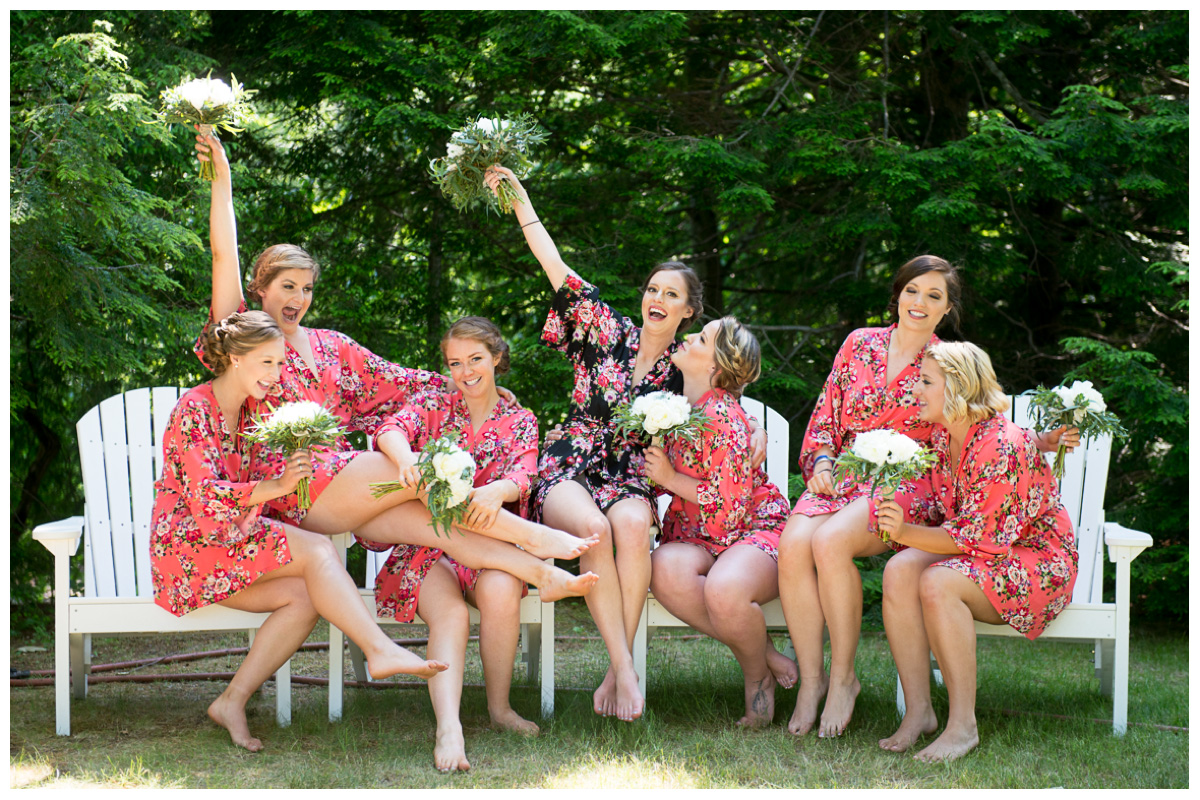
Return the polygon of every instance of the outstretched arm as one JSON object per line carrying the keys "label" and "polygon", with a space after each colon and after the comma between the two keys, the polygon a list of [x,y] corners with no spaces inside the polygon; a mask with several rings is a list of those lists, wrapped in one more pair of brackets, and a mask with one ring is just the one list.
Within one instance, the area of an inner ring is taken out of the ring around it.
{"label": "outstretched arm", "polygon": [[214,320],[220,320],[237,311],[243,302],[243,297],[237,249],[237,238],[230,166],[222,145],[215,135],[197,135],[197,158],[201,161],[212,161],[215,173],[211,191],[210,226],[210,240],[213,258],[212,277],[212,297],[211,312]]}
{"label": "outstretched arm", "polygon": [[485,180],[489,188],[495,193],[501,180],[506,180],[522,201],[514,204],[515,213],[524,233],[527,243],[551,282],[553,289],[557,292],[567,276],[575,273],[562,259],[553,241],[532,205],[526,191],[512,171],[499,165],[493,165],[485,175]]}

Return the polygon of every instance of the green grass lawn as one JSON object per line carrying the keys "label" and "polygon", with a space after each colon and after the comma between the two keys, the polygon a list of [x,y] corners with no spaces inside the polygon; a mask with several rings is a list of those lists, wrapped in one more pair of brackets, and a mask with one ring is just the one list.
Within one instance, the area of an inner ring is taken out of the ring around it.
{"label": "green grass lawn", "polygon": [[[536,740],[489,730],[483,688],[466,688],[462,713],[471,772],[444,776],[432,769],[433,716],[424,687],[385,690],[349,689],[343,721],[328,723],[326,688],[293,685],[293,725],[275,727],[273,682],[250,702],[250,727],[267,745],[259,755],[236,749],[203,712],[223,684],[208,682],[92,685],[87,699],[72,704],[72,737],[55,737],[53,687],[10,688],[10,783],[11,787],[340,788],[517,788],[892,788],[1188,787],[1189,734],[1153,726],[1188,726],[1188,651],[1185,631],[1135,630],[1131,659],[1129,733],[1118,739],[1109,727],[1089,720],[1111,718],[1111,702],[1098,691],[1089,645],[980,639],[978,711],[981,745],[973,754],[949,765],[926,765],[879,749],[876,741],[896,729],[895,675],[883,633],[866,631],[859,649],[858,670],[863,687],[850,728],[841,739],[794,738],[785,731],[797,690],[777,692],[776,724],[767,730],[743,732],[731,724],[743,713],[740,674],[728,650],[708,639],[671,637],[651,640],[647,713],[633,725],[593,715],[589,690],[602,676],[606,661],[582,602],[568,601],[557,605],[559,636],[557,650],[559,690],[554,719],[539,720],[537,686],[519,682],[513,691],[514,707],[543,726]],[[95,664],[243,645],[238,637],[193,635],[95,639]],[[12,665],[34,670],[53,666],[52,644],[45,638],[13,637]],[[140,669],[137,673],[236,670],[240,655]],[[293,659],[294,674],[325,676],[326,652],[308,652]],[[468,650],[467,683],[482,682],[475,645]],[[934,690],[938,713],[944,719],[945,691]],[[47,646],[46,653],[17,653],[17,646]],[[397,636],[420,636],[422,629],[401,626]],[[321,623],[311,641],[325,641],[328,629]]]}

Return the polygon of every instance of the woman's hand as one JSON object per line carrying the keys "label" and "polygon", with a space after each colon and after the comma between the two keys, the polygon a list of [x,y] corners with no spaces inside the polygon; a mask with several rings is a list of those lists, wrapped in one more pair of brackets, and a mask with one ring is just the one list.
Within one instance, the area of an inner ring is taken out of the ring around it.
{"label": "woman's hand", "polygon": [[477,531],[486,531],[492,527],[503,504],[508,488],[499,482],[493,482],[473,490],[470,497],[470,503],[464,521],[464,526]]}
{"label": "woman's hand", "polygon": [[496,163],[485,172],[484,180],[489,189],[498,196],[500,181],[507,181],[509,185],[515,192],[520,199],[522,204],[528,205],[529,199],[526,191],[519,180],[511,170]]}
{"label": "woman's hand", "polygon": [[834,497],[836,492],[833,480],[834,463],[830,460],[823,459],[814,466],[812,475],[806,483],[806,487],[811,493]]}
{"label": "woman's hand", "polygon": [[878,500],[876,507],[878,525],[880,530],[884,534],[892,541],[899,542],[901,529],[904,523],[904,514],[902,508],[893,498]]}
{"label": "woman's hand", "polygon": [[417,465],[415,454],[409,452],[400,456],[399,463],[398,476],[397,480],[403,487],[416,489],[420,485],[422,478],[421,472]]}
{"label": "woman's hand", "polygon": [[645,475],[661,487],[668,488],[676,473],[662,447],[652,445],[645,448]]}
{"label": "woman's hand", "polygon": [[311,454],[309,450],[299,450],[292,453],[286,458],[284,471],[277,480],[279,488],[283,491],[277,496],[283,496],[294,492],[298,483],[303,479],[312,477]]}
{"label": "woman's hand", "polygon": [[1039,448],[1045,452],[1056,452],[1059,446],[1063,445],[1068,453],[1072,452],[1081,442],[1080,432],[1078,428],[1070,425],[1064,425],[1052,431],[1045,432],[1037,436]]}
{"label": "woman's hand", "polygon": [[765,460],[766,456],[767,437],[764,429],[759,427],[752,432],[750,438],[750,454],[751,468],[756,471]]}
{"label": "woman's hand", "polygon": [[553,429],[547,432],[544,438],[546,444],[552,443],[564,438],[565,432],[562,427],[561,423],[556,425]]}
{"label": "woman's hand", "polygon": [[230,168],[228,159],[221,142],[214,133],[204,134],[199,133],[199,125],[193,125],[197,132],[196,143],[197,159],[201,162],[212,162],[215,173],[215,181],[230,180]]}

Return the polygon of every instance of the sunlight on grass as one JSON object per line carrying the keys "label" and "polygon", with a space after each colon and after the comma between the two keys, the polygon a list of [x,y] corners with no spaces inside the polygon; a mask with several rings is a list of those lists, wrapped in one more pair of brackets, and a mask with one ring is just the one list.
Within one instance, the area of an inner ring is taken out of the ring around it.
{"label": "sunlight on grass", "polygon": [[61,774],[41,755],[32,756],[23,750],[10,765],[10,788],[69,789],[151,789],[186,788],[186,784],[176,780],[164,780],[160,774],[153,772],[144,765],[140,757],[136,757],[124,766],[108,758],[108,765],[97,773],[85,771],[75,774]]}
{"label": "sunlight on grass", "polygon": [[704,785],[697,782],[693,769],[676,764],[633,756],[622,756],[603,759],[590,756],[581,764],[563,768],[547,778],[539,788],[556,789],[695,789]]}

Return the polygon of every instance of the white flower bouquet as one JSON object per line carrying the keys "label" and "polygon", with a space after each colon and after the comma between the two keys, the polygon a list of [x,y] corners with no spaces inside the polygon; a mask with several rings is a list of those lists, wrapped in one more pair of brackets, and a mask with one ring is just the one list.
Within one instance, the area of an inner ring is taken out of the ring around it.
{"label": "white flower bouquet", "polygon": [[[880,429],[857,434],[852,446],[840,453],[835,462],[836,478],[839,483],[849,476],[859,483],[871,481],[870,495],[874,497],[876,487],[883,488],[883,499],[892,499],[901,482],[919,477],[929,470],[936,458],[935,454],[908,436],[890,429]],[[888,540],[888,534],[880,529],[879,535],[884,541]]]}
{"label": "white flower bouquet", "polygon": [[[434,531],[437,536],[439,526],[443,528],[448,536],[452,525],[461,523],[468,509],[467,501],[473,488],[476,469],[476,465],[470,453],[457,446],[458,433],[453,433],[428,442],[419,455],[417,465],[421,475],[419,487],[427,492],[427,506],[431,514]],[[406,487],[398,481],[371,483],[373,495],[377,498]]]}
{"label": "white flower bouquet", "polygon": [[[1067,424],[1079,428],[1081,436],[1090,438],[1099,435],[1109,434],[1118,438],[1125,437],[1127,433],[1116,416],[1108,412],[1105,400],[1089,381],[1076,381],[1069,387],[1059,385],[1049,389],[1040,385],[1032,393],[1032,408],[1035,414],[1034,428],[1040,432],[1052,430]],[[1065,465],[1065,445],[1059,444],[1053,471],[1056,478],[1061,480]]]}
{"label": "white flower bouquet", "polygon": [[684,396],[664,391],[656,391],[636,398],[633,402],[619,407],[613,413],[617,432],[625,435],[645,433],[651,435],[651,445],[661,446],[664,436],[672,435],[693,443],[708,428],[706,415],[699,409],[692,406]]}
{"label": "white flower bouquet", "polygon": [[[175,123],[198,124],[202,133],[209,134],[216,127],[232,133],[241,132],[240,125],[254,112],[246,99],[257,90],[247,90],[231,75],[231,85],[210,77],[198,78],[164,90],[161,94],[162,107],[151,122],[171,125]],[[209,161],[202,163],[201,177],[211,182],[215,177],[213,164]]]}
{"label": "white flower bouquet", "polygon": [[[253,426],[243,434],[247,439],[273,449],[282,451],[285,455],[317,446],[335,445],[346,432],[339,426],[339,421],[326,407],[311,401],[301,401],[284,404],[272,410],[267,417],[256,415],[253,419]],[[310,509],[309,478],[303,478],[296,486],[299,508]]]}
{"label": "white flower bouquet", "polygon": [[495,164],[510,168],[520,179],[526,175],[531,165],[527,154],[532,147],[545,141],[548,135],[536,122],[532,114],[524,113],[512,119],[480,118],[452,134],[446,155],[430,161],[430,174],[444,194],[460,212],[476,200],[481,200],[503,213],[512,213],[514,202],[520,202],[514,189],[505,181],[500,182],[498,199],[487,187],[483,180],[486,170]]}

